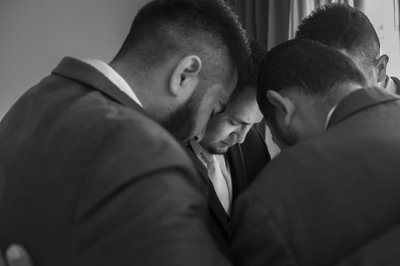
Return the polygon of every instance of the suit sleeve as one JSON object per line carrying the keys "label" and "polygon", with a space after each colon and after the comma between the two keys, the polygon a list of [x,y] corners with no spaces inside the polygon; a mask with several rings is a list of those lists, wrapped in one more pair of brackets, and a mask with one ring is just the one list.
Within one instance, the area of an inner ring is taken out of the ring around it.
{"label": "suit sleeve", "polygon": [[277,265],[282,266],[293,266],[298,265],[284,236],[267,211],[249,191],[245,191],[239,198],[235,206],[235,215],[233,218],[233,235],[234,235],[231,253],[234,265],[243,266],[273,266]]}
{"label": "suit sleeve", "polygon": [[76,229],[75,258],[72,265],[81,266],[94,265],[98,266],[139,265],[169,265],[173,266],[186,265],[229,265],[228,261],[222,256],[213,242],[204,222],[206,213],[206,205],[202,197],[179,171],[174,169],[166,169],[139,177],[110,194],[95,206],[85,212],[79,221]]}
{"label": "suit sleeve", "polygon": [[132,123],[115,119],[114,126],[103,139],[81,186],[74,223],[76,227],[73,234],[73,265],[78,266],[96,265],[100,266],[141,265],[139,266],[156,265],[178,266],[183,265],[229,265],[213,241],[206,225],[208,214],[204,183],[196,173],[190,160],[182,148],[161,128],[145,121]]}
{"label": "suit sleeve", "polygon": [[246,172],[248,180],[247,179],[248,184],[251,184],[260,172],[270,160],[270,155],[266,145],[261,136],[255,129],[251,129],[248,134],[244,143],[240,145],[242,151],[244,163],[246,167]]}

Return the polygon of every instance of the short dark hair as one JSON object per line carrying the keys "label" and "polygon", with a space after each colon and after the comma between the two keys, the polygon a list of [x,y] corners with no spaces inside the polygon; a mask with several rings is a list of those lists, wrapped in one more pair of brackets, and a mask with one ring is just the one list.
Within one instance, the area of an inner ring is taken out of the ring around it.
{"label": "short dark hair", "polygon": [[269,90],[279,91],[284,89],[295,88],[307,95],[316,95],[330,99],[341,92],[335,90],[337,86],[343,83],[351,83],[359,85],[363,87],[367,85],[367,81],[365,77],[352,60],[347,57],[338,51],[333,49],[318,42],[307,40],[295,39],[284,43],[274,48],[268,52],[264,59],[259,73],[258,82],[257,101],[262,112],[266,119],[268,119],[273,109],[266,97],[266,92]]}
{"label": "short dark hair", "polygon": [[325,5],[315,10],[309,16],[305,18],[299,26],[296,33],[295,38],[300,39],[308,39],[317,41],[336,49],[343,49],[352,55],[362,59],[361,64],[365,66],[371,65],[379,55],[380,43],[376,32],[368,17],[361,11],[346,4],[335,3]]}
{"label": "short dark hair", "polygon": [[[138,13],[133,22],[129,33],[124,43],[117,56],[120,57],[128,53],[135,53],[136,57],[143,68],[150,68],[164,62],[165,58],[179,53],[184,55],[194,53],[198,54],[202,60],[207,59],[206,61],[214,65],[225,59],[217,58],[217,52],[225,51],[228,62],[225,62],[225,68],[229,68],[232,64],[239,68],[243,68],[248,64],[249,54],[249,47],[245,32],[239,22],[237,15],[221,0],[154,0],[144,6]],[[208,73],[217,75],[219,73]]]}
{"label": "short dark hair", "polygon": [[256,86],[257,84],[258,73],[262,63],[262,61],[266,53],[266,49],[260,44],[256,41],[254,40],[250,40],[250,49],[251,53],[250,58],[250,66],[249,66],[247,74],[245,75],[245,79],[242,81],[244,86],[245,85],[249,85]]}
{"label": "short dark hair", "polygon": [[250,59],[249,66],[243,72],[242,77],[239,77],[239,81],[230,99],[237,100],[239,100],[235,98],[241,98],[243,94],[241,93],[247,93],[249,90],[254,91],[255,96],[256,90],[259,70],[261,66],[264,57],[266,53],[266,49],[260,44],[254,40],[249,40],[251,54],[250,55]]}

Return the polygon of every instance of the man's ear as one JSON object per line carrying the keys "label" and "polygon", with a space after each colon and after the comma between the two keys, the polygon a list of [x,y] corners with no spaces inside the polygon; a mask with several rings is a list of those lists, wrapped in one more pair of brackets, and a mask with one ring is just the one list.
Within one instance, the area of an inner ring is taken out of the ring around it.
{"label": "man's ear", "polygon": [[275,108],[276,111],[277,109],[277,114],[283,115],[283,121],[285,126],[289,126],[292,122],[293,116],[295,112],[295,106],[294,102],[290,99],[273,90],[270,90],[266,92],[266,96],[268,100]]}
{"label": "man's ear", "polygon": [[197,86],[199,82],[199,74],[202,68],[202,61],[198,56],[194,55],[189,55],[179,60],[179,61],[175,66],[172,73],[170,80],[170,93],[175,96],[183,100],[187,99],[192,94],[194,90]]}
{"label": "man's ear", "polygon": [[376,67],[378,72],[377,73],[378,82],[382,82],[385,81],[386,77],[386,67],[389,60],[389,57],[385,54],[383,55],[382,55],[376,60],[378,60],[377,65]]}

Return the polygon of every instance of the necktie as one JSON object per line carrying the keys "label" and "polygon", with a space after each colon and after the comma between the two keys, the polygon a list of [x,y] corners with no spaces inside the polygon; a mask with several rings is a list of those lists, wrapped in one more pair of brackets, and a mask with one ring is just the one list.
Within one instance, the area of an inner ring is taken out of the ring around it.
{"label": "necktie", "polygon": [[213,184],[214,189],[219,199],[227,214],[231,213],[230,212],[230,206],[231,200],[226,179],[225,178],[220,166],[219,165],[215,155],[209,154],[201,153],[201,157],[206,164],[208,172],[208,175]]}

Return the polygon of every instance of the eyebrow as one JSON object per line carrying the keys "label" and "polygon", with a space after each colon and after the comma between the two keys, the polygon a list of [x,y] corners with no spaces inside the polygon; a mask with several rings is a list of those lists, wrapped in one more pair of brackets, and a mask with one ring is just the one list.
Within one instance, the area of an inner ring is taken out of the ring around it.
{"label": "eyebrow", "polygon": [[260,121],[251,122],[249,123],[237,118],[236,116],[232,115],[233,116],[229,116],[229,120],[230,119],[235,122],[240,124],[247,125],[253,125],[261,122],[262,120],[261,118]]}
{"label": "eyebrow", "polygon": [[247,125],[252,125],[254,123],[249,123],[242,121],[239,122],[239,123]]}
{"label": "eyebrow", "polygon": [[251,125],[255,123],[250,123],[240,120],[235,117],[230,117],[231,120],[237,123],[247,125]]}
{"label": "eyebrow", "polygon": [[217,112],[216,113],[214,109],[213,114],[212,112],[211,116],[224,113],[226,109],[227,105],[228,104],[225,104],[221,102],[220,101],[221,106],[221,110]]}

